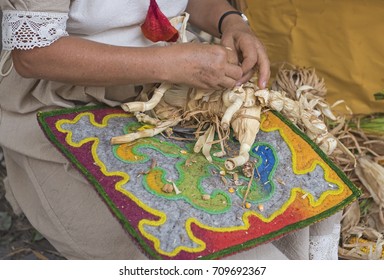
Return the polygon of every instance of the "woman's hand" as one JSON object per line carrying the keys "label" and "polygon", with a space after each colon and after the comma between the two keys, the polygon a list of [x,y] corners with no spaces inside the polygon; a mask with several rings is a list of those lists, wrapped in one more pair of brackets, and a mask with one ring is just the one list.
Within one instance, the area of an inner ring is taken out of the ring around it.
{"label": "woman's hand", "polygon": [[270,65],[265,48],[249,27],[238,14],[228,14],[222,21],[220,27],[222,34],[219,34],[218,25],[221,18],[227,11],[236,11],[227,0],[189,0],[186,11],[190,14],[190,23],[214,36],[221,35],[222,46],[226,47],[233,50],[232,54],[229,54],[229,62],[241,66],[243,73],[241,78],[237,80],[236,84],[241,84],[248,81],[257,70],[258,73],[258,87],[263,88],[266,86],[270,76]]}
{"label": "woman's hand", "polygon": [[205,89],[212,89],[233,88],[240,79],[244,76],[242,68],[236,62],[234,63],[233,51],[219,45],[213,45],[197,43],[188,43],[184,44],[176,44],[164,48],[164,75],[163,80],[176,83],[186,84],[190,86]]}
{"label": "woman's hand", "polygon": [[234,53],[233,61],[241,66],[243,73],[242,77],[236,82],[240,84],[247,82],[254,74],[256,70],[258,73],[258,86],[261,88],[265,88],[270,77],[270,63],[265,49],[263,45],[260,41],[254,34],[247,24],[237,15],[229,15],[224,19],[222,27],[223,32],[221,42],[223,46],[233,49]]}

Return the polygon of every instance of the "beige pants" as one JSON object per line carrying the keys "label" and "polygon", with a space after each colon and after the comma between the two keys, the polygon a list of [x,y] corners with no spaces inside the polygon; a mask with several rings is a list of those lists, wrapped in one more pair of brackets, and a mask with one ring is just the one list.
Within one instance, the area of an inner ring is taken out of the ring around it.
{"label": "beige pants", "polygon": [[[146,259],[145,255],[140,251],[131,238],[107,207],[95,190],[83,177],[61,154],[57,153],[57,158],[49,162],[30,158],[8,149],[4,149],[8,176],[6,183],[6,196],[16,212],[23,212],[34,227],[64,256],[69,259]],[[319,234],[326,237],[332,233],[333,225],[338,224],[340,216],[336,215],[327,220],[288,235],[275,242],[261,245],[253,249],[230,256],[229,259],[306,259],[310,258],[311,236]],[[325,248],[325,251],[332,251],[336,248]]]}

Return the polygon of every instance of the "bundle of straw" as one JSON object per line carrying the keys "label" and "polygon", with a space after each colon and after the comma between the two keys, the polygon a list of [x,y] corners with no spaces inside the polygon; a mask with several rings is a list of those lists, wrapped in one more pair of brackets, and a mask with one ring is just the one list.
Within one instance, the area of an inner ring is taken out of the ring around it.
{"label": "bundle of straw", "polygon": [[342,223],[342,231],[339,256],[346,259],[384,259],[383,247],[384,243],[384,136],[384,115],[380,114],[360,116],[354,116],[343,124],[333,131],[340,141],[357,156],[357,160],[356,165],[348,159],[339,154],[334,156],[333,159],[343,170],[354,183],[361,188],[363,194],[356,203],[346,209]]}

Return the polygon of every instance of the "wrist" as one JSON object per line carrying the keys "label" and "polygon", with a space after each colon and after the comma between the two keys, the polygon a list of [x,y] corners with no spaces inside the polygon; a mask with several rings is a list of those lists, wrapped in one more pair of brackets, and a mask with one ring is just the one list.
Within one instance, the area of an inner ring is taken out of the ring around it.
{"label": "wrist", "polygon": [[218,24],[218,31],[220,35],[221,36],[225,31],[234,26],[240,25],[241,26],[249,26],[247,17],[242,13],[238,11],[232,10],[224,13],[220,18]]}

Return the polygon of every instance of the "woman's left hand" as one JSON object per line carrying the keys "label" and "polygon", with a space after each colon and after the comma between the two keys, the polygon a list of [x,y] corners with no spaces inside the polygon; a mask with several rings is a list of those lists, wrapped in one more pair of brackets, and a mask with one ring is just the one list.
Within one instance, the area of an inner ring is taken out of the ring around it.
{"label": "woman's left hand", "polygon": [[223,32],[221,40],[221,44],[228,49],[233,51],[233,55],[231,55],[231,61],[232,63],[241,65],[244,74],[238,82],[240,84],[247,82],[253,76],[256,71],[258,72],[258,86],[261,88],[265,88],[270,77],[270,63],[265,48],[259,39],[255,35],[250,28],[245,22],[239,22],[239,18],[232,17],[231,20],[236,20],[238,21],[234,24],[228,21],[223,29]]}

